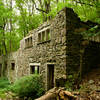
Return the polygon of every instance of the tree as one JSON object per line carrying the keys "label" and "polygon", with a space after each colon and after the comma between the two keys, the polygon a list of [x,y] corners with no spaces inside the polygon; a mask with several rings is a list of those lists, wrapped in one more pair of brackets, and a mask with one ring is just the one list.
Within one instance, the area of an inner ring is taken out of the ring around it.
{"label": "tree", "polygon": [[35,29],[38,25],[42,22],[40,14],[35,14],[34,7],[34,2],[33,4],[31,0],[19,0],[21,1],[16,0],[16,4],[17,8],[18,9],[20,13],[17,17],[18,17],[18,25],[19,27],[18,32],[19,30],[20,34],[21,32],[24,37],[28,34],[29,30]]}
{"label": "tree", "polygon": [[[0,25],[0,48],[1,46],[0,51],[3,55],[7,55],[5,54],[15,51],[19,48],[19,41],[28,34],[29,31],[34,29],[38,27],[41,23],[50,19],[54,17],[57,13],[59,11],[63,8],[66,7],[70,7],[74,9],[74,10],[78,15],[81,19],[83,21],[87,21],[89,20],[95,22],[100,23],[100,0],[5,0],[0,0],[0,20],[1,18]],[[14,6],[13,3],[13,2],[15,2]],[[17,13],[18,12],[20,13]]]}

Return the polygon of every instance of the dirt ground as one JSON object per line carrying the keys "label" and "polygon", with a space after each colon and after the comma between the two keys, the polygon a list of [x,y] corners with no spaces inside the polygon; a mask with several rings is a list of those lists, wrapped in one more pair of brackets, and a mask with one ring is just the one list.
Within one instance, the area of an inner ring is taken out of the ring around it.
{"label": "dirt ground", "polygon": [[70,92],[61,88],[56,88],[56,87],[50,90],[44,95],[41,97],[35,100],[100,100],[100,68],[97,69],[94,69],[89,72],[86,74],[84,76],[80,85],[80,88],[72,92]]}
{"label": "dirt ground", "polygon": [[91,72],[89,72],[86,76],[85,74],[82,82],[80,86],[81,88],[79,90],[79,94],[77,94],[78,98],[78,100],[100,100],[100,68],[96,68],[98,69],[92,69]]}

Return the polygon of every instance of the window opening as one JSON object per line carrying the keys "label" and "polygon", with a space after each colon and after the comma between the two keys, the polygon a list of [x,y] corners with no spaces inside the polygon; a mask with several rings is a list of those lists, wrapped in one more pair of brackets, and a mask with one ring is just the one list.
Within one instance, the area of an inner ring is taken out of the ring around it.
{"label": "window opening", "polygon": [[32,46],[32,37],[30,37],[30,46]]}
{"label": "window opening", "polygon": [[50,40],[50,29],[49,29],[47,30],[46,31],[46,40]]}
{"label": "window opening", "polygon": [[27,39],[25,39],[25,47],[27,47]]}
{"label": "window opening", "polygon": [[30,46],[29,39],[28,37],[28,46]]}
{"label": "window opening", "polygon": [[39,33],[38,36],[38,42],[41,42],[41,33]]}
{"label": "window opening", "polygon": [[45,32],[44,30],[42,33],[42,42],[46,41],[46,37]]}
{"label": "window opening", "polygon": [[31,69],[30,73],[33,74],[39,74],[39,66],[29,66],[31,67],[30,71]]}
{"label": "window opening", "polygon": [[25,46],[26,48],[32,46],[32,37],[28,37],[30,38],[25,39]]}
{"label": "window opening", "polygon": [[15,68],[15,63],[11,63],[11,69],[14,70]]}

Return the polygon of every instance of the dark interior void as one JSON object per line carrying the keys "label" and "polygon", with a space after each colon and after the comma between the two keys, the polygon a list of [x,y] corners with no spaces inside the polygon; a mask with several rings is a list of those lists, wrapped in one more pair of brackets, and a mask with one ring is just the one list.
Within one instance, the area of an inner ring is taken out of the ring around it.
{"label": "dark interior void", "polygon": [[35,73],[35,66],[30,66],[31,70],[30,68],[30,73],[33,74]]}
{"label": "dark interior void", "polygon": [[[14,70],[15,70],[15,63],[11,63],[11,69]],[[7,67],[7,64],[6,65]]]}
{"label": "dark interior void", "polygon": [[85,73],[91,71],[93,69],[100,68],[100,43],[92,42],[88,43],[90,44],[85,48],[85,51],[83,57],[83,70],[82,68],[83,72],[82,70],[83,74],[85,71]]}
{"label": "dark interior void", "polygon": [[54,87],[54,65],[52,64],[48,64],[47,67],[47,90],[48,90]]}

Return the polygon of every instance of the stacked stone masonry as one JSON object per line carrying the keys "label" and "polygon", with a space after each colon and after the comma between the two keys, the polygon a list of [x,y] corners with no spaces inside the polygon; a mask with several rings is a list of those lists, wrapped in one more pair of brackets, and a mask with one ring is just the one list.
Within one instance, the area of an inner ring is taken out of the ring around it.
{"label": "stacked stone masonry", "polygon": [[81,52],[80,52],[82,48],[81,43],[83,39],[82,35],[78,34],[82,31],[79,30],[86,30],[87,28],[87,26],[83,24],[71,8],[68,8],[66,7],[60,11],[53,20],[46,22],[39,27],[35,30],[32,30],[28,36],[24,38],[20,41],[20,46],[19,50],[8,55],[7,66],[7,75],[9,79],[13,82],[23,76],[27,75],[34,74],[35,70],[38,70],[40,75],[42,76],[43,81],[45,84],[46,91],[47,90],[51,88],[57,84],[56,81],[58,79],[62,78],[66,79],[66,78],[68,74],[72,74],[74,72],[79,72],[81,62],[80,58]]}

